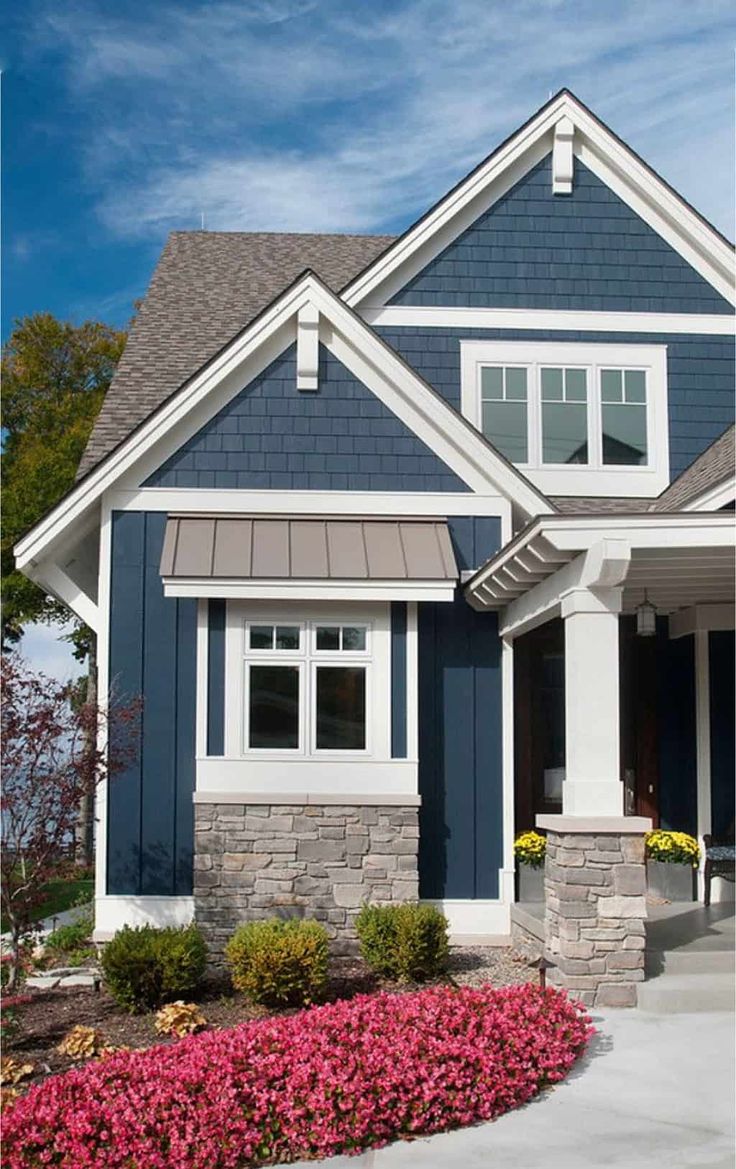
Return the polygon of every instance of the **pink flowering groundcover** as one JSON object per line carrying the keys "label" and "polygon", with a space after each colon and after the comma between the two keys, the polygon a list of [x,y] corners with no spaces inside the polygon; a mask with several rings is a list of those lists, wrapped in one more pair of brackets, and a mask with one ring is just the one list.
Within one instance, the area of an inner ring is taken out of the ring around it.
{"label": "pink flowering groundcover", "polygon": [[4,1165],[11,1169],[58,1165],[67,1169],[238,1169],[251,1165],[356,1152],[400,1138],[432,1133],[491,1119],[530,1100],[543,1088],[562,1080],[584,1049],[593,1029],[583,1008],[558,991],[527,985],[499,989],[434,987],[414,993],[367,995],[279,1017],[248,1022],[229,1030],[197,1034],[172,1045],[115,1054],[42,1082],[14,1104],[5,1117],[3,1131]]}

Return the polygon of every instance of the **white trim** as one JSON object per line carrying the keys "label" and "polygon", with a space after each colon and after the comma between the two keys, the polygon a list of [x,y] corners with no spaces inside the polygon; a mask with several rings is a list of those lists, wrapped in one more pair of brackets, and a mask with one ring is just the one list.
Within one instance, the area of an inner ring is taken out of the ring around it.
{"label": "white trim", "polygon": [[725,298],[735,303],[733,249],[630,151],[603,126],[567,91],[563,91],[540,111],[348,286],[343,295],[350,306],[386,301],[480,215],[496,202],[522,175],[552,150],[555,125],[563,118],[569,118],[575,129],[574,154],[603,180]]}
{"label": "white trim", "polygon": [[446,581],[348,581],[261,579],[236,581],[196,578],[191,579],[163,577],[164,595],[168,597],[211,598],[223,598],[247,600],[284,600],[297,602],[305,600],[364,601],[416,600],[440,602],[452,602],[455,595],[455,583]]}
{"label": "white trim", "polygon": [[249,803],[251,793],[267,791],[273,795],[291,793],[296,790],[316,801],[319,796],[338,796],[347,804],[355,802],[358,794],[368,791],[375,796],[416,796],[418,785],[418,763],[414,760],[366,757],[366,753],[324,752],[311,756],[295,752],[289,758],[285,751],[280,758],[260,758],[256,756],[274,756],[279,753],[249,751],[241,756],[200,758],[196,760],[196,795],[226,791],[240,796],[243,803]]}
{"label": "white trim", "polygon": [[296,337],[296,313],[309,304],[321,314],[324,343],[379,397],[382,402],[444,461],[473,491],[506,495],[528,514],[545,513],[553,509],[533,487],[495,452],[462,418],[310,272],[287,291],[199,373],[195,375],[107,457],[15,546],[16,563],[21,569],[38,559],[73,522],[81,518],[109,486],[137,487],[166,456],[166,444],[177,450],[188,431],[195,432]]}
{"label": "white trim", "polygon": [[206,600],[199,599],[197,606],[196,661],[196,715],[195,748],[196,755],[205,755],[207,750],[208,698],[210,665],[208,652],[209,648],[208,605]]}
{"label": "white trim", "polygon": [[[101,503],[98,575],[98,609],[99,617],[97,635],[97,682],[98,704],[103,711],[107,709],[111,684],[109,662],[112,525],[110,509],[104,496]],[[94,834],[95,856],[95,890],[97,899],[106,893],[108,818],[108,782],[104,779],[97,787],[95,795],[95,815]],[[98,732],[98,748],[103,751],[106,746],[106,732],[103,725]]]}
{"label": "white trim", "polygon": [[416,602],[411,601],[407,606],[406,651],[406,746],[408,759],[418,759],[418,719],[419,715],[418,678],[418,610]]}
{"label": "white trim", "polygon": [[441,493],[338,491],[250,490],[202,488],[143,488],[132,491],[115,490],[109,493],[112,509],[129,511],[156,511],[184,513],[210,512],[248,514],[295,515],[428,516],[503,516],[509,512],[510,504],[504,495],[463,492]]}
{"label": "white trim", "polygon": [[[460,341],[461,389],[461,412],[479,431],[482,427],[481,370],[488,365],[523,367],[527,370],[527,423],[528,461],[517,468],[541,490],[549,494],[656,497],[669,485],[669,452],[667,374],[667,346],[599,342],[481,341]],[[542,435],[541,368],[548,365],[583,368],[587,371],[587,429],[589,462],[585,464],[551,465],[542,461]],[[611,369],[642,369],[646,375],[647,466],[605,465],[602,454],[602,424],[601,371]]]}
{"label": "white trim", "polygon": [[[297,806],[302,805],[346,805],[345,794],[320,791],[310,792],[289,790],[283,791],[248,791],[246,800],[242,791],[194,791],[193,798],[194,804],[205,804],[220,803],[234,805],[242,804],[253,805]],[[370,806],[417,807],[421,806],[421,798],[417,793],[359,792],[350,794],[349,806]]]}
{"label": "white trim", "polygon": [[675,639],[698,632],[716,630],[733,630],[736,623],[736,615],[733,604],[698,604],[671,614],[669,618],[669,639]]}
{"label": "white trim", "polygon": [[686,512],[719,510],[726,505],[733,502],[736,497],[736,477],[732,474],[728,479],[708,488],[682,506],[682,510]]}
{"label": "white trim", "polygon": [[711,833],[712,827],[711,760],[710,701],[709,654],[709,632],[705,629],[697,629],[694,634],[695,642],[695,664],[696,749],[697,803],[697,831],[701,847],[701,862],[699,876],[699,892],[702,897],[704,884],[703,880],[704,862],[703,835]]}
{"label": "white trim", "polygon": [[105,941],[124,926],[138,926],[148,924],[158,927],[189,925],[194,919],[194,898],[190,896],[133,896],[99,895],[95,897],[95,926],[93,941]]}
{"label": "white trim", "polygon": [[515,797],[514,658],[514,649],[512,640],[501,638],[502,734],[503,866],[499,873],[501,896],[505,902],[515,901],[515,864],[513,846],[515,834]]}
{"label": "white trim", "polygon": [[441,306],[368,305],[362,308],[359,313],[369,325],[383,327],[470,328],[521,330],[619,332],[628,333],[733,336],[736,332],[736,317],[731,314],[691,314],[643,312],[614,312],[575,310]]}
{"label": "white trim", "polygon": [[457,937],[509,936],[511,927],[510,914],[510,903],[501,900],[481,899],[422,899],[422,904],[435,905],[448,919],[450,939],[453,940]]}

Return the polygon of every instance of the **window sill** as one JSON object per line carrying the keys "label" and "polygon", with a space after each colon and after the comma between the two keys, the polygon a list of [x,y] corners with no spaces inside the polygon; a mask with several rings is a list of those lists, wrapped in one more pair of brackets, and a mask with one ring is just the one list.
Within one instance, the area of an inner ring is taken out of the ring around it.
{"label": "window sill", "polygon": [[543,493],[551,495],[655,498],[670,484],[667,469],[618,467],[592,468],[582,465],[548,468],[532,468],[519,465],[518,470]]}
{"label": "window sill", "polygon": [[301,796],[314,795],[340,797],[347,801],[362,802],[358,797],[368,792],[372,801],[378,796],[416,796],[418,789],[418,762],[410,759],[381,760],[343,756],[335,759],[301,757],[264,760],[260,758],[199,757],[196,762],[196,802],[210,797],[214,803],[214,794],[247,795],[266,792],[274,796],[299,792]]}

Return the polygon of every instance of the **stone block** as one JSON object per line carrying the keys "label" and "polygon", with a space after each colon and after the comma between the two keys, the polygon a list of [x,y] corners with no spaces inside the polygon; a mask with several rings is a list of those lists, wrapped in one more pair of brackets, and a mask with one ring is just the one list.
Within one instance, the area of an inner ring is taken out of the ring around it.
{"label": "stone block", "polygon": [[336,885],[333,891],[335,904],[339,907],[350,908],[358,908],[365,899],[366,893],[365,885],[361,884],[352,884]]}
{"label": "stone block", "polygon": [[642,951],[646,949],[646,942],[645,937],[631,935],[624,938],[623,943],[623,950]]}
{"label": "stone block", "polygon": [[560,917],[574,919],[588,919],[597,917],[597,909],[590,901],[566,901],[560,903],[559,910]]}
{"label": "stone block", "polygon": [[601,983],[597,988],[593,1005],[597,1007],[635,1007],[637,1002],[637,986],[626,983]]}
{"label": "stone block", "polygon": [[561,939],[561,951],[566,958],[581,959],[589,959],[593,957],[595,952],[595,947],[592,941],[570,941],[565,939]]}
{"label": "stone block", "polygon": [[603,886],[606,882],[606,878],[603,872],[598,869],[592,869],[586,866],[582,868],[572,868],[565,870],[563,880],[565,885],[596,886]]}
{"label": "stone block", "polygon": [[636,951],[624,950],[608,954],[606,964],[607,971],[624,971],[637,970],[642,968],[644,960],[644,956],[642,951]]}
{"label": "stone block", "polygon": [[614,888],[617,894],[632,895],[646,894],[646,872],[643,865],[631,864],[620,864],[613,867]]}
{"label": "stone block", "polygon": [[294,816],[272,814],[266,818],[265,823],[263,818],[249,815],[245,816],[245,829],[264,834],[279,833],[291,833],[293,829]]}
{"label": "stone block", "polygon": [[638,835],[627,836],[625,835],[620,838],[620,845],[622,854],[625,862],[644,864],[645,858],[645,840],[644,836]]}
{"label": "stone block", "polygon": [[646,918],[646,902],[644,896],[623,896],[618,895],[608,898],[605,911],[608,917],[615,918]]}
{"label": "stone block", "polygon": [[344,842],[323,840],[311,841],[305,841],[299,840],[297,844],[297,859],[312,860],[323,862],[345,860],[346,847]]}
{"label": "stone block", "polygon": [[556,854],[556,862],[559,867],[581,867],[585,862],[585,854],[582,850],[576,849],[560,849]]}

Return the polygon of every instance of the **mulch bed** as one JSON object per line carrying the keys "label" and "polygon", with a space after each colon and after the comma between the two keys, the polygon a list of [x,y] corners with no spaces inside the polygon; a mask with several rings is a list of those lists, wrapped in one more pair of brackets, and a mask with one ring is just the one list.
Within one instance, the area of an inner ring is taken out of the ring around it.
{"label": "mulch bed", "polygon": [[[64,1072],[76,1062],[54,1050],[64,1036],[73,1026],[80,1024],[98,1029],[109,1044],[139,1049],[177,1040],[156,1034],[153,1014],[138,1016],[124,1013],[104,987],[98,991],[87,987],[57,988],[50,990],[27,990],[32,1000],[20,1008],[19,1021],[12,1038],[3,1044],[4,1055],[34,1065],[34,1075],[22,1083],[23,1088],[49,1075]],[[445,981],[460,985],[489,984],[499,986],[535,981],[538,976],[523,957],[508,948],[454,947]],[[209,980],[195,1000],[211,1029],[227,1028],[274,1012],[251,1005],[242,995],[233,992],[227,979]],[[403,992],[416,989],[413,985],[388,983],[377,979],[359,958],[339,958],[332,961],[326,1000],[332,1001],[382,989]]]}

